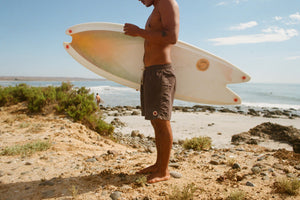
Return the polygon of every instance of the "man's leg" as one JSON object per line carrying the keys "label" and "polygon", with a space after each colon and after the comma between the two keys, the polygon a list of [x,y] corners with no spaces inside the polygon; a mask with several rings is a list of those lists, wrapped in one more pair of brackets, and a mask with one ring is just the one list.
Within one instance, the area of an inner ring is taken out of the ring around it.
{"label": "man's leg", "polygon": [[173,140],[172,132],[171,128],[170,121],[166,120],[154,119],[156,120],[151,120],[151,122],[154,128],[156,140],[157,154],[157,159],[156,163],[152,167],[152,173],[148,178],[148,183],[153,183],[167,180],[171,177],[170,176],[168,168],[171,151]]}
{"label": "man's leg", "polygon": [[158,167],[159,165],[160,167],[160,157],[161,153],[160,153],[161,151],[159,147],[160,147],[160,146],[158,142],[158,133],[159,131],[154,121],[155,120],[151,120],[151,123],[154,129],[155,134],[155,138],[157,139],[155,139],[157,154],[157,158],[155,164],[152,165],[139,171],[138,173],[143,174],[152,173],[157,171]]}

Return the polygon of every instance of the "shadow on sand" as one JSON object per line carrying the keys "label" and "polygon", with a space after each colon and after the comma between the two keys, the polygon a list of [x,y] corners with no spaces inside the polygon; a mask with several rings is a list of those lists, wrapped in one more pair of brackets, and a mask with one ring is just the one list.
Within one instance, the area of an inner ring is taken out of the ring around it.
{"label": "shadow on sand", "polygon": [[95,192],[101,193],[107,186],[112,185],[117,187],[121,187],[124,185],[131,185],[134,187],[136,180],[143,175],[134,174],[130,175],[123,173],[112,173],[109,171],[104,171],[99,174],[85,176],[62,178],[53,178],[49,180],[34,181],[26,182],[20,182],[8,184],[0,184],[0,200],[36,200],[52,198],[67,197],[64,199],[71,199],[76,195],[78,195],[90,192]]}

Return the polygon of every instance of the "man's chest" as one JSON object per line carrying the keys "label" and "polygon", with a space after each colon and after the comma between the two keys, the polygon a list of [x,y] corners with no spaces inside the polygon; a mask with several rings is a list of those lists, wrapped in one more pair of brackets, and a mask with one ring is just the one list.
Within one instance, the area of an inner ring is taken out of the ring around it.
{"label": "man's chest", "polygon": [[162,23],[160,14],[157,9],[154,9],[150,16],[149,17],[146,24],[145,29],[148,30],[161,30],[162,26]]}

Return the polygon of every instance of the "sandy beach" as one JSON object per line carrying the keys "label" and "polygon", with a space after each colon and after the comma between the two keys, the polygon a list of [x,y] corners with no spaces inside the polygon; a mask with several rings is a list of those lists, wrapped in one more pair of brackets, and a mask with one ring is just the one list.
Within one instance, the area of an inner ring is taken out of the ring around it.
{"label": "sandy beach", "polygon": [[[172,114],[171,126],[172,124],[173,136],[175,141],[182,140],[189,138],[201,136],[207,136],[212,138],[214,147],[219,148],[226,148],[233,147],[231,144],[231,139],[232,135],[248,131],[250,129],[264,122],[268,122],[280,124],[286,126],[293,126],[296,128],[300,129],[300,118],[290,119],[285,116],[278,116],[278,118],[267,118],[260,116],[258,117],[249,115],[233,113],[224,113],[216,112],[212,113],[208,112],[185,112],[175,111]],[[131,111],[129,113],[122,116],[118,116],[119,119],[127,125],[115,130],[121,132],[124,134],[130,134],[134,130],[139,130],[142,135],[154,137],[153,129],[149,121],[140,116],[135,116],[129,115]],[[263,146],[269,147],[273,149],[285,148],[289,150],[292,150],[291,146],[286,144],[274,141],[269,143],[261,144]],[[110,111],[108,116],[104,120],[109,123],[115,118],[114,114],[118,111]]]}
{"label": "sandy beach", "polygon": [[[298,199],[300,196],[289,196],[275,192],[274,183],[279,179],[285,177],[300,178],[300,155],[293,152],[292,146],[279,141],[266,140],[258,145],[241,144],[237,146],[231,145],[231,136],[247,131],[265,122],[269,122],[300,129],[300,117],[291,118],[285,115],[280,115],[275,118],[268,118],[261,116],[253,116],[248,114],[213,112],[192,112],[174,111],[171,122],[175,141],[198,136],[208,136],[212,138],[213,149],[205,151],[184,150],[177,142],[174,143],[170,163],[170,169],[172,176],[169,181],[152,184],[146,184],[142,181],[144,176],[135,174],[138,170],[154,163],[156,155],[153,139],[153,131],[149,122],[144,120],[139,114],[139,110],[135,108],[106,108],[101,110],[107,123],[116,122],[115,134],[124,139],[112,139],[103,137],[79,123],[72,122],[68,117],[51,114],[46,114],[31,115],[27,113],[24,105],[20,104],[12,106],[0,108],[0,151],[7,147],[19,144],[25,144],[36,140],[50,141],[51,147],[46,151],[37,152],[29,156],[14,156],[0,155],[0,200],[31,199],[152,199],[166,199],[190,184],[195,184],[194,199],[225,199],[236,191],[243,191],[247,199]],[[229,163],[233,162],[239,167],[234,168]]]}

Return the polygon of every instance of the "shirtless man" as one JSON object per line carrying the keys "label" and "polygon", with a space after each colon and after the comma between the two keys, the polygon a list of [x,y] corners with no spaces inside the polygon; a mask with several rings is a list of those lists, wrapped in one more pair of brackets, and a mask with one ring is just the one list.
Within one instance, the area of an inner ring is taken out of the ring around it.
{"label": "shirtless man", "polygon": [[153,183],[167,180],[171,177],[168,168],[173,139],[170,121],[175,90],[176,80],[173,69],[171,65],[171,47],[177,42],[179,33],[179,8],[177,2],[174,0],[140,0],[146,7],[155,6],[146,24],[145,29],[142,29],[135,25],[126,23],[124,27],[124,31],[126,35],[141,37],[145,39],[144,46],[144,71],[141,86],[141,101],[142,113],[145,117],[146,120],[150,120],[155,132],[157,155],[156,163],[140,171],[139,173],[151,173],[148,177],[148,183]]}
{"label": "shirtless man", "polygon": [[101,101],[101,99],[98,93],[96,95],[96,101],[98,108]]}

